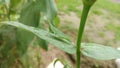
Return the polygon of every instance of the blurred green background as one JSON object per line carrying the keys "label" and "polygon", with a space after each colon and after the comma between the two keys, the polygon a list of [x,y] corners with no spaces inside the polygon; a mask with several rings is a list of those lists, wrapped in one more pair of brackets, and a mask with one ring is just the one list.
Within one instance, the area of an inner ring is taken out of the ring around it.
{"label": "blurred green background", "polygon": [[[119,47],[120,45],[120,30],[119,32],[120,28],[120,8],[119,10],[120,5],[120,1],[118,0],[97,0],[97,1],[93,7],[92,7],[87,20],[85,32],[84,33],[83,42],[92,42],[99,43],[112,46],[117,47]],[[65,24],[60,26],[62,27],[60,28],[63,28],[63,31],[65,27],[69,28],[66,30],[70,31],[72,30],[73,32],[77,32],[79,25],[79,19],[81,16],[83,5],[82,6],[82,1],[80,0],[58,0],[57,4],[59,12],[59,15],[61,19],[61,24]],[[76,35],[71,36],[74,37],[76,37]]]}

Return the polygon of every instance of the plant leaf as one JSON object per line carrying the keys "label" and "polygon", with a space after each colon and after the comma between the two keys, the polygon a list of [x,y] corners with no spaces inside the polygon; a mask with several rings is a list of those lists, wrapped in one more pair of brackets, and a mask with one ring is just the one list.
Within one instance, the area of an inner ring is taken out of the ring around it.
{"label": "plant leaf", "polygon": [[48,43],[44,40],[40,38],[38,38],[37,41],[41,48],[46,49],[44,50],[48,50]]}
{"label": "plant leaf", "polygon": [[99,44],[91,43],[82,43],[82,50],[81,50],[83,54],[89,57],[94,58],[100,60],[109,60],[113,59],[120,58],[120,51],[114,48],[108,46],[104,46]]}
{"label": "plant leaf", "polygon": [[45,13],[48,19],[48,20],[52,22],[55,18],[57,14],[57,8],[54,0],[50,0],[46,2],[46,13]]}
{"label": "plant leaf", "polygon": [[[57,14],[57,8],[54,2],[54,0],[48,0],[50,1],[46,0],[36,0],[38,6],[39,6],[41,13],[41,14],[44,13],[43,15],[45,15],[46,18],[47,16],[47,20],[53,21]],[[48,49],[48,45],[47,44],[49,43],[44,40],[39,38],[38,37],[38,41],[37,41],[42,48],[46,50]],[[39,26],[38,28],[44,29],[44,27],[42,26],[45,26],[41,24],[43,24],[43,21],[42,23],[40,19]],[[42,20],[42,17],[45,17],[43,16],[41,16],[41,18]]]}
{"label": "plant leaf", "polygon": [[[37,37],[37,40],[35,42],[42,48],[46,50],[48,50],[48,42],[46,42],[46,41],[42,39]],[[46,30],[44,29],[46,29],[45,26],[45,22],[44,17],[41,16],[38,28]]]}
{"label": "plant leaf", "polygon": [[9,25],[14,26],[18,28],[26,30],[33,33],[34,34],[40,38],[47,41],[48,42],[52,44],[58,48],[68,53],[72,54],[76,53],[76,47],[71,43],[69,43],[63,40],[58,38],[56,35],[44,30],[33,27],[29,26],[27,26],[18,22],[1,22],[1,23]]}
{"label": "plant leaf", "polygon": [[46,14],[47,8],[47,1],[49,0],[36,0],[37,4],[39,7],[41,12],[45,12]]}
{"label": "plant leaf", "polygon": [[[31,2],[26,3],[24,7],[21,12],[19,21],[24,24],[27,25],[34,27],[38,27],[40,15],[40,9],[38,5],[37,6],[37,2],[29,1]],[[30,32],[26,31],[22,29],[17,29],[17,33],[18,43],[19,45],[17,47],[21,54],[24,54],[26,51],[30,42],[33,40],[34,36],[35,35]]]}
{"label": "plant leaf", "polygon": [[[41,12],[43,12],[48,21],[53,24],[58,25],[59,23],[59,18],[57,16],[57,19],[56,17],[57,15],[57,8],[54,0],[37,0],[38,4],[40,4]],[[57,22],[53,22],[55,19],[55,17],[57,20]]]}
{"label": "plant leaf", "polygon": [[48,0],[50,1],[46,0],[36,0],[37,4],[38,6],[39,4],[40,12],[41,12],[46,16],[49,21],[53,21],[57,14],[57,8],[54,2],[54,0]]}
{"label": "plant leaf", "polygon": [[55,26],[50,23],[49,22],[50,30],[50,31],[56,35],[60,38],[62,38],[66,40],[66,41],[70,41],[70,38],[62,32],[55,27]]}
{"label": "plant leaf", "polygon": [[[26,24],[27,25],[37,27],[39,23],[40,13],[40,9],[36,2],[30,1],[32,2],[28,2],[27,5],[26,3],[23,9],[21,10],[20,17],[19,21],[22,23]],[[31,11],[31,9],[32,9],[32,10]]]}

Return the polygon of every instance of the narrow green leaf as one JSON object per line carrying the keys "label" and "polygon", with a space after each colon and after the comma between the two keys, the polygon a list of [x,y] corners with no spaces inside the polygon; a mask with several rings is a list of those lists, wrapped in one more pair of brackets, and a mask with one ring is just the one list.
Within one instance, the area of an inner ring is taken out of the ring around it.
{"label": "narrow green leaf", "polygon": [[76,52],[76,48],[73,44],[69,42],[69,43],[57,37],[56,35],[44,30],[36,28],[29,26],[27,26],[18,22],[2,22],[0,23],[6,24],[17,27],[18,28],[26,30],[33,33],[34,34],[40,38],[47,41],[48,42],[52,44],[58,48],[68,53],[73,54]]}
{"label": "narrow green leaf", "polygon": [[113,59],[120,58],[120,51],[114,48],[108,46],[104,46],[99,44],[91,43],[82,43],[82,49],[81,50],[83,54],[89,57],[94,58],[100,60],[109,60]]}

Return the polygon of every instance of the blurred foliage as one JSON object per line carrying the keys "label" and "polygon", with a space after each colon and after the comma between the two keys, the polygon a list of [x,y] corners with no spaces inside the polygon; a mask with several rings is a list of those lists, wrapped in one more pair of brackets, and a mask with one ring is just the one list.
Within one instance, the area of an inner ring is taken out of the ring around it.
{"label": "blurred foliage", "polygon": [[[54,26],[56,27],[56,25],[59,26],[57,25],[59,24],[55,24],[55,22],[52,20],[56,18],[57,11],[56,6],[54,2],[54,0],[48,0],[50,1],[44,0],[0,0],[0,21],[18,21],[26,25],[34,27],[39,28],[46,30],[45,25],[46,24],[52,24],[53,26],[53,22],[54,22]],[[1,26],[0,31],[0,68],[13,68],[15,65],[16,67],[15,63],[20,62],[20,64],[21,66],[21,62],[19,58],[23,56],[26,52],[28,47],[35,36],[31,33],[27,31],[22,29],[18,29],[11,26]],[[41,45],[39,46],[46,50],[48,49],[48,42],[47,42],[44,40],[39,38],[38,40],[38,37],[36,41],[33,42],[37,42],[37,45]],[[48,21],[49,20],[48,23],[46,23],[47,21],[45,21],[43,17],[47,17]],[[58,23],[60,21],[56,22]],[[19,64],[19,63],[17,64],[18,66]],[[22,65],[24,65],[23,63]]]}
{"label": "blurred foliage", "polygon": [[[29,68],[29,59],[27,58],[25,61],[21,60],[22,57],[28,57],[27,55],[26,53],[28,48],[32,41],[36,44],[34,45],[38,45],[41,47],[46,50],[48,50],[48,42],[52,43],[53,44],[59,48],[69,53],[73,53],[71,49],[74,49],[74,47],[71,43],[68,36],[67,36],[62,32],[57,29],[58,25],[59,27],[60,20],[59,22],[59,18],[57,15],[57,10],[56,5],[54,0],[17,0],[4,0],[0,1],[0,22],[5,21],[9,21],[9,24],[20,28],[15,28],[11,26],[2,26],[1,27],[2,23],[0,23],[0,59],[1,59],[0,63],[0,67],[3,68],[11,68],[15,67]],[[15,23],[10,21],[17,21],[21,23]],[[44,26],[47,25],[48,25],[48,27]],[[34,36],[37,35],[37,37]],[[32,27],[34,28],[31,28]],[[36,35],[33,35],[34,34]],[[75,53],[75,50],[74,51]]]}

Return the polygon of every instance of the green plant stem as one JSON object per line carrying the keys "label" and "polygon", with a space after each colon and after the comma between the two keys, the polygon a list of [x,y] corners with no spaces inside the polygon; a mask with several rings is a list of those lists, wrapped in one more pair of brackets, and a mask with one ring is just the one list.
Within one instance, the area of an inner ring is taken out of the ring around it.
{"label": "green plant stem", "polygon": [[81,58],[80,59],[81,55],[81,50],[80,52],[81,46],[81,41],[84,29],[86,20],[87,18],[90,7],[91,6],[84,6],[83,8],[82,15],[79,28],[77,40],[77,45],[76,43],[77,47],[76,53],[77,57],[76,55],[77,60],[76,63],[77,63],[76,68],[80,68],[80,64]]}

